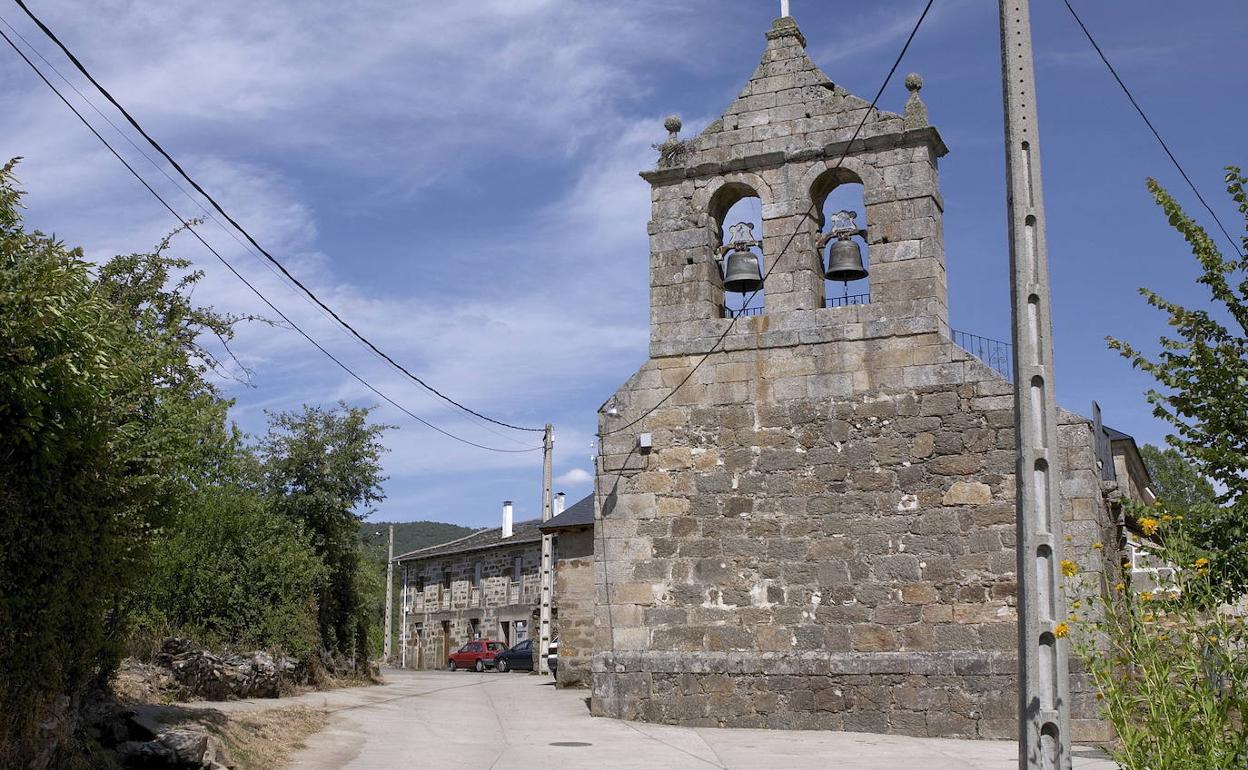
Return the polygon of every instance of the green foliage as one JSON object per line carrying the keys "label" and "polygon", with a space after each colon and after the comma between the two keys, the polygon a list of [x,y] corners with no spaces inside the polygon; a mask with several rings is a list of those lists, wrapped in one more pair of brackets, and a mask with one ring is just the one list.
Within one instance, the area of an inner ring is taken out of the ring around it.
{"label": "green foliage", "polygon": [[394,526],[394,554],[398,556],[413,551],[449,542],[472,533],[476,529],[452,524],[430,521],[398,522],[364,521],[359,524],[361,538],[365,544],[369,555],[384,562],[387,552],[388,527]]}
{"label": "green foliage", "polygon": [[[1151,374],[1161,386],[1146,393],[1157,417],[1169,423],[1177,433],[1166,440],[1179,457],[1163,456],[1158,477],[1159,497],[1169,505],[1184,509],[1185,537],[1217,558],[1213,578],[1222,599],[1233,599],[1248,590],[1248,396],[1248,266],[1248,260],[1224,258],[1214,241],[1155,180],[1148,180],[1148,188],[1172,225],[1185,238],[1202,270],[1198,282],[1208,288],[1213,310],[1193,310],[1174,303],[1147,289],[1140,289],[1149,304],[1167,314],[1173,336],[1163,336],[1155,360],[1126,342],[1109,337],[1110,347],[1119,351],[1133,366]],[[1227,190],[1248,224],[1248,182],[1237,167],[1229,167],[1226,176]],[[1199,480],[1211,480],[1222,493],[1216,495],[1216,506],[1202,499],[1207,490]],[[1179,468],[1177,477],[1169,474],[1176,458],[1188,461],[1190,468]],[[1248,235],[1242,238],[1243,249],[1248,252]]]}
{"label": "green foliage", "polygon": [[316,591],[324,577],[324,568],[302,531],[271,511],[262,496],[251,490],[238,487],[208,488],[194,496],[192,503],[154,544],[152,573],[140,591],[139,611],[143,624],[153,628],[171,628],[212,648],[277,649],[301,657],[315,653],[319,640],[316,622]]}
{"label": "green foliage", "polygon": [[336,410],[305,406],[301,412],[270,415],[270,429],[258,447],[263,462],[264,486],[275,511],[303,528],[327,571],[318,593],[319,627],[323,647],[357,659],[368,657],[370,635],[376,635],[379,624],[362,581],[366,558],[359,542],[359,522],[372,512],[372,504],[382,500],[382,435],[389,426],[368,423],[369,409],[340,404]]}
{"label": "green foliage", "polygon": [[1174,448],[1160,448],[1150,444],[1146,444],[1139,450],[1152,482],[1151,488],[1156,497],[1175,507],[1187,509],[1195,506],[1215,504],[1217,496],[1212,484],[1203,476]]}
{"label": "green foliage", "polygon": [[1151,592],[1136,592],[1120,582],[1107,597],[1097,584],[1077,579],[1071,589],[1076,616],[1058,626],[1058,634],[1073,626],[1076,651],[1094,682],[1103,714],[1115,730],[1119,740],[1108,751],[1123,770],[1199,770],[1248,767],[1248,658],[1242,653],[1248,643],[1248,618],[1217,608],[1221,588],[1215,573],[1216,562],[1187,537],[1178,517],[1162,508],[1146,512],[1157,522],[1162,542],[1151,549],[1155,556],[1181,569]]}
{"label": "green foliage", "polygon": [[145,296],[139,288],[163,281],[182,264],[163,255],[164,243],[152,254],[132,255],[109,262],[95,276],[80,252],[46,235],[23,230],[12,162],[0,169],[0,543],[0,726],[0,757],[56,755],[64,729],[41,736],[41,725],[72,722],[75,704],[113,671],[127,623],[126,594],[144,575],[153,535],[223,456],[225,404],[203,376],[213,363],[203,359],[198,340],[204,332],[229,340],[231,319],[191,307],[187,298],[194,276],[175,293]]}

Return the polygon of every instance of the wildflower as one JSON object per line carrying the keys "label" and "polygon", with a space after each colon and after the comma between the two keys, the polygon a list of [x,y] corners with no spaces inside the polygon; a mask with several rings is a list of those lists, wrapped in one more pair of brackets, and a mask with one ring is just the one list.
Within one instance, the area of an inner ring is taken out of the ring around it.
{"label": "wildflower", "polygon": [[1125,590],[1125,583],[1121,582],[1117,582],[1114,587],[1116,591],[1121,592]]}
{"label": "wildflower", "polygon": [[1099,700],[1103,700],[1104,696],[1101,692],[1097,692],[1096,695],[1096,699]]}
{"label": "wildflower", "polygon": [[1080,609],[1081,607],[1081,602],[1078,600],[1074,600],[1071,605],[1073,609]]}
{"label": "wildflower", "polygon": [[1161,516],[1162,523],[1163,522],[1169,522],[1174,519],[1172,518],[1174,517],[1169,514],[1165,514]]}
{"label": "wildflower", "polygon": [[1080,616],[1076,613],[1071,613],[1068,619],[1073,622],[1077,622],[1080,620]]}
{"label": "wildflower", "polygon": [[1152,592],[1148,591],[1140,592],[1140,598],[1144,601],[1148,602],[1153,600],[1154,596]]}
{"label": "wildflower", "polygon": [[1151,622],[1155,620],[1155,616],[1152,614],[1145,614],[1143,617],[1144,622]]}
{"label": "wildflower", "polygon": [[1204,557],[1200,557],[1195,561],[1194,565],[1197,570],[1202,570],[1207,568],[1209,564],[1209,559]]}
{"label": "wildflower", "polygon": [[1054,628],[1054,635],[1058,638],[1064,638],[1069,634],[1070,628],[1067,622],[1059,622]]}
{"label": "wildflower", "polygon": [[1138,522],[1142,533],[1146,536],[1151,536],[1156,533],[1159,527],[1160,523],[1157,519],[1146,517],[1140,519]]}
{"label": "wildflower", "polygon": [[1093,549],[1100,550],[1104,548],[1103,543],[1097,542],[1092,545]]}
{"label": "wildflower", "polygon": [[1072,577],[1076,575],[1078,571],[1078,566],[1072,560],[1062,560],[1060,563],[1060,568],[1063,575],[1067,577]]}

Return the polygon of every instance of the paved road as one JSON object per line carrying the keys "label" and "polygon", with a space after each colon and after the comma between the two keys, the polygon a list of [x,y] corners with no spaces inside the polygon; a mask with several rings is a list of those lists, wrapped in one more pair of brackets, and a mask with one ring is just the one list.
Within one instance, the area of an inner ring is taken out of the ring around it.
{"label": "paved road", "polygon": [[[555,770],[560,769],[623,770],[720,768],[724,770],[816,770],[876,770],[896,768],[919,770],[1014,770],[1017,766],[1014,743],[914,738],[853,733],[682,728],[590,718],[584,700],[586,691],[555,691],[548,678],[521,674],[386,671],[386,686],[307,694],[293,700],[328,708],[333,713],[328,727],[308,740],[307,747],[296,755],[286,770],[404,770],[408,768],[435,768],[439,770]],[[1087,748],[1075,751],[1075,770],[1113,770],[1114,765]],[[291,704],[284,700],[230,704],[235,709]]]}

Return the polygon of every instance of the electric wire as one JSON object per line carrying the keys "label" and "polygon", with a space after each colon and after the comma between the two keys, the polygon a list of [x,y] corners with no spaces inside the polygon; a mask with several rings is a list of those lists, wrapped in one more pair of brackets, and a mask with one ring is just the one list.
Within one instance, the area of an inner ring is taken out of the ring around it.
{"label": "electric wire", "polygon": [[453,399],[432,386],[400,364],[352,326],[295,276],[268,251],[193,178],[181,166],[142,126],[124,106],[99,82],[73,53],[43,21],[33,13],[23,0],[13,0],[46,36],[59,48],[79,71],[126,119],[135,130],[198,192],[269,261],[281,271],[284,275],[353,336],[401,373],[444,401],[478,418],[509,429],[528,432],[544,432],[544,428],[518,426],[487,416]]}
{"label": "electric wire", "polygon": [[[853,134],[832,169],[840,168],[883,94],[904,57],[935,1],[928,0],[910,33]],[[599,433],[600,438],[620,433],[639,423],[666,403],[683,385],[687,383],[730,334],[741,314],[733,316],[723,332],[681,381],[654,405],[647,409],[639,416],[625,425]],[[778,255],[773,259],[762,279],[764,285],[753,291],[742,304],[743,308],[748,307],[755,297],[765,286],[766,280],[780,262],[802,228],[802,222],[815,213],[818,204],[812,202],[784,244]]]}
{"label": "electric wire", "polygon": [[[1,14],[0,21],[84,102],[157,171],[179,191],[186,200],[199,209],[205,217],[233,239],[245,252],[263,266],[297,297],[327,318],[331,317],[303,293],[296,290],[275,267],[239,236],[236,230],[226,227],[217,216],[200,201],[190,194],[186,189],[146,152],[84,93],[70,80]],[[477,423],[483,429],[511,443],[528,448],[523,441],[494,428],[488,422]],[[436,401],[449,411],[455,412],[455,408],[443,401]],[[239,367],[246,371],[240,362]]]}
{"label": "electric wire", "polygon": [[[284,321],[335,364],[369,390],[403,413],[439,433],[462,443],[484,450],[503,453],[524,453],[542,450],[541,446],[524,449],[506,449],[488,446],[471,441],[441,428],[415,414],[378,389],[332,354],[271,302],[227,260],[192,227],[188,231],[235,276]],[[134,168],[96,129],[4,31],[0,29],[0,36],[109,151],[178,221],[184,227],[187,222]]]}
{"label": "electric wire", "polygon": [[1069,0],[1063,0],[1066,7],[1099,57],[1172,163],[1205,209],[1209,213],[1240,259],[1243,259],[1245,255],[1213,209],[1207,202],[1145,112],[1131,91],[1119,75]]}

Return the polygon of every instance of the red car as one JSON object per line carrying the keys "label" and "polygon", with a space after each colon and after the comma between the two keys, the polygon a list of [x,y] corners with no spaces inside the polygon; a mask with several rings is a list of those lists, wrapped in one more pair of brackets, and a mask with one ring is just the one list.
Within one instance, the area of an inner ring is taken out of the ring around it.
{"label": "red car", "polygon": [[459,650],[450,654],[448,661],[448,668],[451,672],[461,668],[471,668],[478,672],[494,667],[496,655],[505,651],[507,647],[503,642],[491,640],[476,640],[467,643]]}

